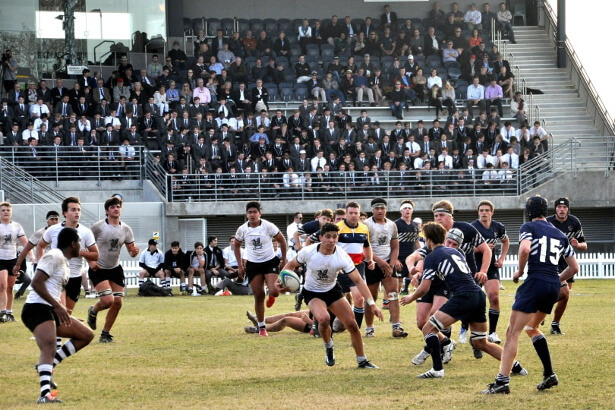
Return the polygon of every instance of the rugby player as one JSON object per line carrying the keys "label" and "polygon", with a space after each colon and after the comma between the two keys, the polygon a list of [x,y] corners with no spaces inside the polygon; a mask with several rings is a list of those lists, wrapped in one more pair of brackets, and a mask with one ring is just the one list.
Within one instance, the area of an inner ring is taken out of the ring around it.
{"label": "rugby player", "polygon": [[[500,283],[499,270],[503,265],[504,260],[508,253],[510,242],[506,232],[505,226],[501,223],[493,220],[494,208],[493,203],[487,200],[482,200],[477,207],[479,219],[475,220],[472,224],[483,237],[487,245],[492,251],[491,259],[487,273],[487,281],[484,285],[489,301],[489,334],[488,338],[490,342],[499,344],[501,341],[496,331],[500,313],[500,306],[499,297]],[[482,266],[483,255],[479,251],[476,255],[477,266]],[[496,245],[499,240],[501,243],[501,254],[496,259]]]}
{"label": "rugby player", "polygon": [[[529,221],[520,227],[519,262],[518,270],[512,275],[515,284],[523,274],[527,265],[527,278],[516,292],[511,314],[498,375],[493,383],[489,384],[482,394],[508,394],[511,371],[518,349],[520,333],[524,330],[530,338],[543,366],[543,379],[537,386],[538,391],[548,389],[558,384],[558,379],[553,370],[547,340],[539,329],[540,323],[551,311],[558,298],[561,284],[579,271],[573,248],[564,234],[547,221],[548,205],[546,199],[535,195],[526,201],[526,214]],[[559,274],[558,264],[562,256],[568,266]]]}
{"label": "rugby player", "polygon": [[405,263],[406,259],[417,249],[421,247],[419,236],[420,230],[418,224],[412,220],[413,212],[415,205],[412,200],[403,200],[400,206],[400,218],[394,222],[397,226],[399,241],[399,256],[397,264],[397,271],[401,272],[400,279],[403,279],[403,288],[400,295],[407,295],[410,282],[409,268]]}
{"label": "rugby player", "polygon": [[[235,235],[236,241],[234,251],[236,259],[239,263],[238,270],[238,275],[241,281],[246,274],[254,295],[255,311],[257,317],[260,336],[268,336],[264,321],[265,301],[265,283],[269,291],[269,297],[267,301],[267,307],[271,307],[279,293],[278,289],[275,285],[279,271],[286,263],[287,244],[283,235],[275,225],[261,217],[261,204],[256,201],[251,201],[246,204],[246,214],[248,221],[239,227]],[[272,240],[274,239],[279,243],[281,251],[281,259],[275,256]],[[242,259],[240,248],[244,241],[246,250],[245,259]]]}
{"label": "rugby player", "polygon": [[[555,206],[555,215],[549,216],[547,220],[568,237],[571,246],[577,251],[587,251],[588,245],[584,236],[580,220],[576,217],[570,214],[570,203],[568,198],[559,198],[554,202]],[[570,290],[574,281],[574,277],[567,278],[567,283],[562,283],[559,298],[555,308],[550,333],[556,335],[563,335],[560,326],[561,319],[566,309],[570,295]],[[567,266],[563,258],[559,264],[559,271],[562,272]]]}
{"label": "rugby player", "polygon": [[[304,247],[283,269],[294,270],[302,264],[306,264],[306,280],[303,292],[306,301],[319,325],[319,331],[325,346],[325,363],[329,366],[335,365],[335,359],[334,348],[330,323],[331,317],[328,310],[338,318],[349,332],[359,368],[374,369],[379,368],[370,362],[365,354],[360,330],[348,301],[344,298],[342,288],[336,280],[340,271],[350,279],[356,286],[374,315],[382,319],[382,314],[376,305],[365,282],[360,275],[353,260],[341,247],[336,246],[341,229],[338,225],[327,223],[320,230],[320,243]],[[349,211],[358,207],[348,207]],[[357,220],[359,213],[357,209],[356,214]],[[278,282],[279,290],[283,290]]]}
{"label": "rugby player", "polygon": [[[305,333],[309,333],[313,323],[309,310],[304,310],[302,311],[298,311],[265,317],[266,328],[268,332],[278,332],[288,327],[299,332]],[[253,326],[245,326],[243,330],[247,333],[258,333],[257,318],[253,313],[247,311],[246,314],[248,318],[253,324]]]}
{"label": "rugby player", "polygon": [[125,245],[130,256],[134,258],[139,254],[139,249],[134,242],[134,235],[131,227],[120,220],[123,202],[118,197],[113,197],[106,200],[104,204],[106,218],[95,223],[91,229],[99,248],[99,256],[98,261],[91,262],[89,266],[88,275],[94,286],[99,298],[95,305],[89,307],[87,323],[92,330],[96,330],[97,325],[96,321],[98,312],[109,309],[99,340],[100,344],[113,342],[113,336],[109,333],[116,320],[122,305],[122,300],[124,296],[125,278],[123,269],[120,263],[121,246]]}

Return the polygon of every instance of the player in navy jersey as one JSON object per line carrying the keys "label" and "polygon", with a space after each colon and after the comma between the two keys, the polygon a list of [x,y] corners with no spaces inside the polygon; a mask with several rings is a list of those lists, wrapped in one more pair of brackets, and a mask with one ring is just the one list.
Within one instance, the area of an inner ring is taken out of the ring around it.
{"label": "player in navy jersey", "polygon": [[[482,200],[478,206],[478,219],[471,223],[483,237],[488,246],[492,251],[491,259],[487,273],[487,281],[484,286],[489,300],[489,341],[495,343],[502,343],[496,331],[500,313],[499,292],[499,270],[502,266],[508,252],[510,243],[507,235],[505,226],[499,222],[493,220],[494,208],[493,203],[487,200]],[[483,256],[482,253],[476,253],[477,266],[482,265]],[[496,247],[499,240],[501,243],[501,251],[499,257],[496,258]]]}
{"label": "player in navy jersey", "polygon": [[[492,252],[482,236],[472,225],[466,222],[458,222],[453,219],[454,208],[451,202],[444,200],[435,203],[432,207],[435,221],[441,223],[448,232],[454,227],[460,229],[464,235],[464,242],[459,248],[464,254],[469,267],[475,278],[478,282],[482,283],[484,278],[486,280]],[[459,336],[459,343],[466,343],[467,339],[467,323],[462,320],[462,327]],[[476,267],[475,252],[480,252],[484,256],[480,266]],[[483,357],[479,349],[473,348],[474,355],[477,359]]]}
{"label": "player in navy jersey", "polygon": [[[540,323],[551,311],[558,298],[560,283],[571,277],[579,270],[574,252],[566,236],[546,220],[548,209],[547,201],[543,197],[536,196],[528,199],[526,205],[527,216],[530,221],[521,226],[519,240],[519,266],[513,277],[513,282],[518,282],[527,265],[527,278],[517,290],[507,331],[503,354],[499,372],[494,383],[481,393],[488,394],[508,394],[511,369],[517,353],[520,334],[524,329],[530,338],[543,366],[543,381],[536,386],[538,390],[548,389],[558,384],[557,377],[553,370],[547,340],[539,329]],[[558,264],[561,257],[565,259],[567,266],[559,275]]]}
{"label": "player in navy jersey", "polygon": [[412,219],[413,212],[415,205],[412,200],[403,200],[400,206],[400,211],[401,217],[395,221],[398,230],[399,244],[399,257],[397,265],[397,269],[400,274],[400,280],[403,280],[403,288],[401,292],[402,295],[407,295],[410,282],[409,267],[405,265],[406,258],[412,254],[417,249],[421,247],[419,236],[420,228]]}
{"label": "player in navy jersey", "polygon": [[[485,312],[486,298],[480,287],[475,282],[473,273],[467,263],[463,253],[458,250],[444,246],[447,232],[444,226],[436,222],[428,222],[423,228],[427,247],[432,251],[425,257],[422,281],[418,288],[412,294],[402,298],[402,304],[408,304],[427,293],[434,277],[438,277],[444,281],[452,296],[441,308],[430,317],[429,322],[422,328],[425,341],[431,352],[433,367],[428,371],[417,376],[419,378],[444,378],[444,373],[440,348],[439,333],[444,329],[448,328],[457,321],[464,320],[468,322],[470,326],[473,345],[500,361],[502,354],[502,347],[487,341],[487,322]],[[517,361],[512,370],[517,374],[528,374]],[[486,275],[478,275],[481,283],[486,281]]]}
{"label": "player in navy jersey", "polygon": [[[581,223],[578,218],[570,214],[570,204],[568,198],[559,198],[554,202],[555,206],[555,215],[549,216],[547,220],[568,237],[571,246],[578,251],[586,251],[588,246],[584,236]],[[558,335],[563,335],[560,328],[560,321],[566,309],[570,294],[570,290],[574,281],[573,276],[567,280],[567,283],[562,283],[558,301],[554,311],[553,320],[551,324],[551,334]],[[560,258],[559,265],[559,271],[562,272],[567,266],[564,260]]]}

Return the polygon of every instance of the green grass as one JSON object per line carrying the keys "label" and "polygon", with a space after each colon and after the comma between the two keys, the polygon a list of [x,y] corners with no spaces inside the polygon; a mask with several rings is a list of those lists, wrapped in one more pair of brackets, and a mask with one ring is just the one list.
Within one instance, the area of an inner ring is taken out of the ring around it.
{"label": "green grass", "polygon": [[[469,345],[459,345],[451,362],[445,366],[446,378],[438,380],[417,380],[415,375],[429,369],[430,360],[418,368],[409,362],[422,346],[422,338],[414,323],[414,305],[402,308],[402,319],[411,335],[405,340],[391,338],[389,322],[376,324],[376,338],[364,340],[368,356],[381,370],[366,371],[358,370],[347,332],[335,336],[337,363],[332,369],[325,365],[322,341],[288,329],[266,339],[244,333],[245,311],[253,308],[253,297],[205,297],[141,298],[132,295],[126,299],[113,333],[116,341],[111,344],[98,344],[98,332],[93,343],[58,367],[54,377],[59,386],[60,398],[70,407],[143,408],[181,407],[234,408],[293,408],[309,406],[331,408],[391,407],[396,408],[436,407],[459,408],[612,408],[615,389],[611,351],[613,344],[609,325],[614,315],[613,300],[615,281],[584,280],[576,282],[562,328],[566,336],[547,336],[560,386],[540,393],[534,387],[541,379],[541,366],[528,337],[522,336],[518,358],[531,375],[513,379],[509,396],[486,397],[477,393],[497,374],[498,363],[489,356],[475,361]],[[20,323],[0,324],[0,349],[1,353],[0,406],[4,408],[31,407],[38,392],[38,378],[32,366],[38,359],[38,351],[29,331]],[[508,281],[501,297],[503,309],[499,330],[500,336],[504,334],[516,285]],[[292,296],[282,296],[269,311],[275,313],[290,311],[294,303]],[[84,319],[91,300],[82,299],[77,305],[76,316]],[[20,312],[23,301],[17,301],[15,311]],[[455,324],[454,338],[459,330]],[[98,318],[101,326],[104,314]]]}

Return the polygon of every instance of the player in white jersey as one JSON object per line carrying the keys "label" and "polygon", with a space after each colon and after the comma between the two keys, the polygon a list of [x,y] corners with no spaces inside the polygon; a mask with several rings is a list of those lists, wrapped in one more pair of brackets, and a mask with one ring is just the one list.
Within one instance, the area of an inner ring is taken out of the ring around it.
{"label": "player in white jersey", "polygon": [[71,227],[78,230],[81,240],[82,248],[78,256],[70,259],[69,261],[71,276],[68,283],[65,287],[66,307],[71,314],[79,296],[82,280],[82,275],[81,270],[84,257],[89,262],[96,261],[99,255],[94,236],[91,230],[87,227],[79,223],[81,212],[81,204],[79,198],[75,197],[68,197],[63,200],[61,207],[65,221],[60,224],[55,225],[47,229],[44,234],[42,239],[37,243],[37,260],[40,260],[46,247],[50,245],[52,249],[57,248],[57,238],[60,231],[65,227]]}
{"label": "player in white jersey", "polygon": [[33,264],[33,271],[36,272],[37,261],[33,258],[34,254],[29,252],[37,247],[36,246],[42,237],[44,233],[49,227],[59,223],[59,215],[57,211],[52,210],[47,213],[46,218],[47,226],[36,231],[30,236],[26,245],[22,250],[17,259],[17,261],[13,269],[13,275],[18,277],[17,280],[22,282],[20,289],[15,294],[15,299],[19,299],[25,292],[31,281],[24,269],[22,272],[21,266],[25,261],[29,253]]}
{"label": "player in white jersey", "polygon": [[109,309],[99,342],[108,343],[113,341],[113,337],[109,332],[117,317],[122,306],[122,299],[124,295],[124,272],[120,262],[121,245],[125,245],[131,257],[139,255],[139,248],[135,245],[133,232],[131,227],[120,220],[122,209],[122,200],[116,197],[112,197],[105,202],[104,206],[107,218],[96,222],[92,227],[92,232],[99,247],[99,256],[98,261],[90,263],[88,275],[94,286],[99,297],[98,303],[88,309],[88,324],[92,330],[96,329],[96,316],[101,310]]}
{"label": "player in white jersey", "polygon": [[[384,298],[389,301],[388,306],[392,324],[392,337],[407,337],[408,333],[401,327],[398,294],[398,284],[396,267],[399,253],[399,242],[397,224],[386,217],[387,203],[383,198],[374,198],[371,202],[372,216],[364,221],[369,230],[370,241],[373,252],[373,259],[376,265],[373,270],[366,268],[366,282],[375,301],[378,297],[378,290],[382,282],[385,294]],[[365,313],[366,327],[365,337],[374,337],[374,316],[368,309]]]}
{"label": "player in white jersey", "polygon": [[18,241],[24,248],[27,244],[27,240],[23,228],[19,223],[11,221],[12,213],[12,207],[10,203],[3,201],[0,205],[0,323],[7,322],[15,322],[12,312],[13,296],[13,287],[15,283],[16,277],[13,270],[17,260],[17,245]]}
{"label": "player in white jersey", "polygon": [[[21,317],[24,324],[33,334],[40,349],[40,354],[37,370],[39,374],[40,393],[37,403],[58,403],[62,402],[55,396],[51,394],[51,380],[53,368],[67,357],[91,343],[94,334],[84,325],[80,321],[72,319],[60,300],[62,292],[69,279],[70,273],[68,259],[76,257],[81,253],[80,239],[77,230],[72,228],[65,228],[60,231],[57,237],[57,247],[44,255],[39,261],[32,283],[33,291],[29,293],[23,308]],[[56,351],[54,342],[56,336],[70,338],[62,347]]]}
{"label": "player in white jersey", "polygon": [[[373,314],[382,319],[382,314],[376,305],[365,282],[361,277],[352,259],[342,248],[337,246],[340,228],[336,225],[329,223],[323,226],[319,235],[320,243],[307,246],[302,249],[292,261],[285,265],[283,269],[296,270],[301,264],[306,264],[305,281],[303,292],[305,300],[319,325],[319,331],[325,346],[325,363],[329,366],[335,365],[335,360],[329,310],[335,315],[349,332],[359,368],[374,369],[379,368],[369,362],[365,354],[360,330],[349,303],[344,297],[341,286],[337,281],[338,273],[342,272],[349,277],[360,291]],[[278,281],[278,289],[282,291],[281,286]]]}
{"label": "player in white jersey", "polygon": [[[266,282],[269,292],[269,298],[267,302],[267,307],[271,307],[279,293],[275,285],[279,270],[286,262],[287,244],[283,235],[275,225],[261,218],[261,204],[256,201],[249,201],[246,206],[246,212],[248,221],[239,227],[235,235],[236,242],[234,252],[237,261],[242,261],[238,266],[238,275],[241,280],[247,274],[253,292],[255,303],[255,312],[257,316],[260,336],[267,336],[264,319],[265,303],[265,293],[264,286]],[[272,239],[278,240],[281,250],[281,259],[275,256]],[[243,261],[240,248],[242,243],[245,243],[246,252]]]}

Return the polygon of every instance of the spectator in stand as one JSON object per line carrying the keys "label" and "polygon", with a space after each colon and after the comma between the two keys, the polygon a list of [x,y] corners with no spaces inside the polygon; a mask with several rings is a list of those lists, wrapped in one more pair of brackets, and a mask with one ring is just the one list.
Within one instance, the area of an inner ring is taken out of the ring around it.
{"label": "spectator in stand", "polygon": [[246,57],[257,57],[257,52],[256,48],[257,46],[257,40],[253,36],[252,30],[248,29],[245,35],[242,40],[243,50]]}
{"label": "spectator in stand", "polygon": [[478,29],[474,29],[472,32],[470,39],[468,41],[468,46],[467,48],[472,52],[474,52],[474,49],[478,47],[482,42],[483,44],[483,40]]}
{"label": "spectator in stand", "polygon": [[416,95],[417,100],[422,104],[424,103],[425,97],[427,93],[427,89],[426,86],[427,82],[427,78],[423,74],[422,68],[418,68],[416,75],[412,77],[412,82],[414,86],[414,91]]}
{"label": "spectator in stand", "polygon": [[459,58],[459,53],[457,49],[453,48],[453,42],[454,41],[450,40],[446,43],[446,49],[445,47],[442,51],[442,60],[444,63],[451,62],[457,62],[458,56]]}
{"label": "spectator in stand", "polygon": [[450,81],[446,80],[444,84],[441,91],[442,95],[442,105],[447,107],[449,115],[450,115],[456,111],[455,104],[456,96],[454,87],[451,85]]}
{"label": "spectator in stand", "polygon": [[502,65],[499,69],[498,77],[497,78],[497,82],[503,90],[504,95],[505,95],[509,98],[514,99],[514,75],[508,70],[506,66]]}
{"label": "spectator in stand", "polygon": [[482,18],[483,32],[486,33],[490,36],[492,24],[492,20],[496,20],[497,16],[490,10],[490,4],[488,3],[484,3],[483,7]]}
{"label": "spectator in stand", "polygon": [[512,21],[512,15],[510,11],[506,7],[506,3],[502,2],[499,7],[497,14],[497,18],[500,30],[504,30],[508,32],[509,39],[512,44],[516,44],[514,34],[511,23]]}
{"label": "spectator in stand", "polygon": [[473,117],[473,106],[478,105],[481,111],[485,110],[485,90],[483,86],[479,82],[479,78],[474,76],[473,80],[473,84],[467,88],[467,106],[468,112],[470,117]]}
{"label": "spectator in stand", "polygon": [[434,67],[431,71],[431,75],[427,79],[427,87],[430,91],[434,85],[439,85],[437,86],[441,89],[443,85],[442,82],[442,78],[438,76],[438,71]]}
{"label": "spectator in stand", "polygon": [[424,37],[420,35],[420,30],[415,28],[413,31],[413,35],[409,39],[409,47],[410,49],[412,54],[417,55],[422,55],[423,54],[423,50],[425,43]]}
{"label": "spectator in stand", "polygon": [[148,242],[148,247],[141,254],[139,258],[139,265],[142,269],[139,274],[139,287],[144,284],[146,276],[151,277],[159,277],[162,283],[166,283],[165,276],[163,269],[164,265],[164,257],[157,247],[158,242],[154,239],[150,239]]}
{"label": "spectator in stand", "polygon": [[355,76],[354,81],[356,89],[357,101],[359,107],[361,106],[364,94],[367,94],[368,100],[371,106],[376,106],[374,98],[373,90],[370,88],[368,79],[365,77],[363,68],[359,68]]}
{"label": "spectator in stand", "polygon": [[294,70],[295,68],[296,82],[299,83],[304,83],[310,81],[310,77],[311,71],[310,67],[307,63],[304,55],[299,56],[299,61],[295,65]]}
{"label": "spectator in stand", "polygon": [[223,64],[224,68],[228,69],[233,62],[235,62],[235,57],[234,53],[229,50],[229,47],[228,43],[224,43],[222,49],[218,50],[217,57],[218,61],[219,61]]}
{"label": "spectator in stand", "polygon": [[482,29],[482,13],[477,10],[476,5],[472,3],[469,10],[465,13],[464,17],[464,21],[466,24],[468,29],[471,30],[478,29],[478,30]]}
{"label": "spectator in stand", "polygon": [[390,102],[391,115],[399,120],[403,119],[403,111],[406,105],[406,95],[405,91],[401,87],[402,83],[398,80],[399,81],[395,81],[394,88],[389,94],[388,97],[391,103]]}
{"label": "spectator in stand", "polygon": [[237,57],[244,57],[243,47],[242,44],[242,40],[240,37],[240,33],[238,32],[233,32],[232,36],[230,37],[228,41],[229,45],[229,50]]}
{"label": "spectator in stand", "polygon": [[440,9],[440,2],[435,2],[432,9],[429,13],[428,17],[430,21],[430,25],[436,28],[441,29],[443,28],[446,20],[446,13]]}
{"label": "spectator in stand", "polygon": [[343,33],[345,28],[338,20],[338,16],[334,15],[331,17],[331,21],[328,26],[324,28],[324,32],[322,36],[330,45],[334,45],[336,38],[340,38],[342,31]]}
{"label": "spectator in stand", "polygon": [[514,117],[518,120],[520,124],[526,121],[525,108],[525,102],[522,97],[522,93],[520,91],[516,91],[513,99],[511,102],[511,112]]}
{"label": "spectator in stand", "polygon": [[323,84],[317,77],[318,73],[316,71],[312,71],[310,80],[308,82],[308,91],[314,98],[318,99],[323,102],[327,100],[327,95]]}
{"label": "spectator in stand", "polygon": [[275,57],[273,53],[273,43],[266,33],[266,31],[262,30],[259,35],[256,48],[258,52],[258,57],[268,56],[271,58]]}
{"label": "spectator in stand", "polygon": [[535,137],[539,137],[540,140],[544,148],[544,152],[548,150],[548,139],[549,135],[546,131],[541,125],[540,121],[536,120],[538,121],[535,121],[532,128],[530,128],[529,133],[531,139],[532,137],[532,142]]}
{"label": "spectator in stand", "polygon": [[485,92],[486,110],[490,112],[491,105],[496,105],[498,109],[498,114],[500,118],[503,117],[503,111],[502,100],[504,96],[502,88],[497,82],[495,78],[492,78],[489,86],[485,88]]}
{"label": "spectator in stand", "polygon": [[164,267],[163,265],[166,280],[170,281],[171,276],[180,279],[180,290],[182,293],[186,291],[186,281],[185,276],[187,268],[187,263],[186,254],[181,250],[179,241],[173,241],[171,244],[171,249],[166,252],[164,258]]}
{"label": "spectator in stand", "polygon": [[186,70],[186,63],[187,57],[184,51],[180,49],[179,41],[174,41],[173,44],[172,49],[168,52],[167,56],[172,60],[173,67],[179,70]]}
{"label": "spectator in stand", "polygon": [[290,44],[288,40],[284,31],[280,31],[277,39],[275,40],[273,49],[277,57],[284,57],[289,58],[291,55]]}
{"label": "spectator in stand", "polygon": [[440,55],[440,47],[441,41],[436,35],[434,27],[429,27],[427,33],[424,38],[423,55],[428,56],[433,54]]}

